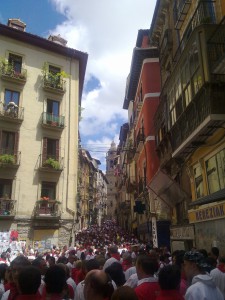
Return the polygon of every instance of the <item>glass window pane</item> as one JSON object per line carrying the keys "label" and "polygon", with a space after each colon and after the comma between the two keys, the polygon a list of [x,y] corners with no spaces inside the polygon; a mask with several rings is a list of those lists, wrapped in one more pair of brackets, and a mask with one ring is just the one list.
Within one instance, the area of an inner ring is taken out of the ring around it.
{"label": "glass window pane", "polygon": [[194,177],[195,185],[196,199],[204,196],[203,185],[202,169],[201,168],[199,164],[198,166],[194,167]]}
{"label": "glass window pane", "polygon": [[224,149],[218,153],[217,156],[218,175],[219,176],[220,186],[221,190],[223,188],[225,188],[225,149]]}
{"label": "glass window pane", "polygon": [[207,161],[206,162],[206,167],[207,177],[208,181],[209,193],[213,193],[219,190],[220,190],[219,180],[217,167],[216,156],[214,156]]}

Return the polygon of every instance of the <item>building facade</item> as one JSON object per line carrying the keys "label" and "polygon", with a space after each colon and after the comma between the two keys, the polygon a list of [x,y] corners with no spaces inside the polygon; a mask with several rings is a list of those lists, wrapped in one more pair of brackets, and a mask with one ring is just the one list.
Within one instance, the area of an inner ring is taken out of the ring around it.
{"label": "building facade", "polygon": [[[224,21],[225,9],[223,1],[157,1],[150,32],[151,42],[157,46],[159,50],[161,77],[162,84],[159,107],[155,117],[156,141],[157,152],[160,160],[160,167],[173,181],[170,200],[173,206],[171,233],[171,243],[172,249],[190,249],[193,245],[199,248],[204,248],[209,251],[212,244],[224,248],[224,235],[222,231],[224,222],[223,211],[223,203],[225,199],[224,184],[224,154],[225,142],[224,138],[225,104],[225,70],[224,66],[225,48],[224,40],[225,34],[225,28]],[[160,189],[160,180],[155,183]]]}
{"label": "building facade", "polygon": [[25,24],[19,20],[11,19],[7,26],[0,24],[0,38],[1,42],[0,51],[1,62],[0,91],[0,202],[1,209],[0,218],[1,231],[8,231],[14,230],[18,232],[18,239],[23,240],[31,244],[35,243],[35,247],[42,248],[55,244],[60,246],[71,242],[74,232],[74,224],[76,213],[78,146],[78,118],[87,59],[88,54],[66,47],[66,41],[59,36],[46,39],[25,32]]}

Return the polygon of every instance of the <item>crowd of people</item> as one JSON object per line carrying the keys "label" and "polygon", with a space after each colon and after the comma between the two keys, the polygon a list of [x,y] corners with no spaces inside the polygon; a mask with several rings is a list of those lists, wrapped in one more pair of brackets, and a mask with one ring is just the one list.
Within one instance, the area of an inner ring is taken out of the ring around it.
{"label": "crowd of people", "polygon": [[55,246],[41,253],[30,247],[11,260],[9,248],[7,252],[1,253],[0,264],[0,300],[24,300],[28,299],[43,300],[144,300],[179,300],[183,299],[192,300],[198,299],[213,300],[225,300],[225,257],[221,255],[218,248],[214,247],[208,252],[204,249],[193,249],[189,251],[177,250],[171,253],[166,247],[159,248],[153,248],[151,244],[143,244],[134,236],[124,231],[112,221],[105,221],[101,226],[93,225],[76,234],[74,247],[65,246],[61,249]]}

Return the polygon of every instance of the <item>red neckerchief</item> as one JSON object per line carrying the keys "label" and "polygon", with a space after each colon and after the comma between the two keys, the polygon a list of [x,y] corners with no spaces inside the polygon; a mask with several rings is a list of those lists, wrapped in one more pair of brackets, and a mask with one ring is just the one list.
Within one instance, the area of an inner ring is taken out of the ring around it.
{"label": "red neckerchief", "polygon": [[225,268],[224,264],[220,264],[216,267],[223,273],[225,273]]}
{"label": "red neckerchief", "polygon": [[120,260],[120,254],[118,253],[114,253],[110,255],[112,256],[110,257],[112,257],[118,260],[119,262]]}
{"label": "red neckerchief", "polygon": [[8,300],[12,300],[16,299],[16,298],[19,294],[16,284],[12,283],[11,282],[10,289],[10,293],[8,299]]}

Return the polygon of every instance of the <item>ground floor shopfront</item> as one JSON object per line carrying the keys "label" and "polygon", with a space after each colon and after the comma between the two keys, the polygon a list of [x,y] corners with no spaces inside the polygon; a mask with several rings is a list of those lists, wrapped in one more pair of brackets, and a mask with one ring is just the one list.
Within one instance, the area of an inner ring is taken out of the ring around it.
{"label": "ground floor shopfront", "polygon": [[189,217],[189,221],[194,227],[195,233],[196,249],[205,249],[210,252],[211,247],[216,246],[224,253],[225,245],[225,201],[220,201],[222,202],[218,202],[202,206],[197,209],[193,209],[188,211]]}
{"label": "ground floor shopfront", "polygon": [[65,245],[70,245],[73,241],[73,236],[76,231],[76,228],[74,228],[72,220],[58,220],[50,223],[41,221],[35,222],[29,219],[12,220],[4,220],[0,220],[0,247],[2,251],[3,251],[9,247],[12,240],[19,243],[12,244],[20,250],[21,245],[30,245],[41,252],[46,249],[50,249],[54,245],[61,247]]}
{"label": "ground floor shopfront", "polygon": [[172,226],[170,230],[171,250],[172,252],[176,250],[183,250],[188,251],[195,247],[195,239],[194,226],[192,225],[187,225],[183,226]]}

